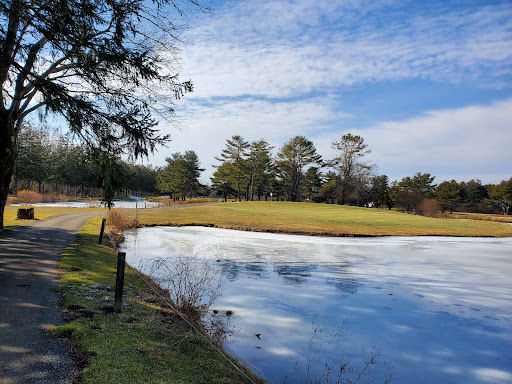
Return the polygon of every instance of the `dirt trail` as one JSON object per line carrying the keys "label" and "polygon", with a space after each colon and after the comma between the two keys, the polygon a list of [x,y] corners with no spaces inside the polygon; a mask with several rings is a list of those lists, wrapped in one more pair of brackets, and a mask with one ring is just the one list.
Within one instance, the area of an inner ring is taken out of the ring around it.
{"label": "dirt trail", "polygon": [[79,229],[89,219],[103,212],[86,212],[76,214],[64,215],[39,221],[35,221],[28,225],[0,233],[0,384],[29,383],[69,383],[74,369],[69,348],[65,345],[46,336],[45,329],[52,326],[63,324],[62,315],[58,305],[58,298],[53,289],[58,279],[57,264],[58,258],[63,249],[70,245]]}

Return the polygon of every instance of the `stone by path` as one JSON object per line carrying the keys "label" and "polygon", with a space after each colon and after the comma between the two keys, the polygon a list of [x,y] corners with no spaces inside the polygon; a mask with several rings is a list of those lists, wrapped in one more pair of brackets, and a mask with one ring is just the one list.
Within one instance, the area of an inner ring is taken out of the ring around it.
{"label": "stone by path", "polygon": [[74,366],[67,346],[47,336],[44,331],[49,327],[63,324],[62,316],[58,303],[58,298],[53,289],[58,279],[57,262],[60,254],[74,239],[77,232],[88,219],[101,214],[101,212],[88,212],[61,216],[39,221],[0,233],[0,384],[63,383],[71,383]]}

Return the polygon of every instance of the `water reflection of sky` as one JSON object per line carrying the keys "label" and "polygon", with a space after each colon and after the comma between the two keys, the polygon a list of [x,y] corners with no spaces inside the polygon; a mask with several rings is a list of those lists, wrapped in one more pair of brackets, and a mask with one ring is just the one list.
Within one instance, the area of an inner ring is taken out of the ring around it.
{"label": "water reflection of sky", "polygon": [[[340,341],[328,346],[325,356],[349,356],[359,368],[376,342],[381,361],[391,364],[395,373],[392,383],[512,383],[512,239],[396,238],[355,239],[314,237],[244,232],[199,227],[171,228],[144,228],[127,235],[125,245],[131,265],[138,265],[141,259],[168,256],[200,254],[218,265],[226,279],[224,295],[213,306],[221,312],[229,309],[235,313],[229,318],[233,331],[226,343],[227,349],[272,383],[293,382],[296,374],[304,374],[308,345],[315,326],[325,330],[315,336],[314,350],[320,355],[335,331],[345,320]],[[378,365],[373,372],[382,377],[388,371],[385,365]]]}

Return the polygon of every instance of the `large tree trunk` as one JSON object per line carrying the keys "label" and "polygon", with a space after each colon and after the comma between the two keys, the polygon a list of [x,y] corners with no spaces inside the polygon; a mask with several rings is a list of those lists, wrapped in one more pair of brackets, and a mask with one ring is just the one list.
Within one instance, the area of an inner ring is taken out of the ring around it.
{"label": "large tree trunk", "polygon": [[17,154],[16,149],[16,139],[14,123],[12,120],[10,114],[4,110],[0,112],[0,232],[3,231],[3,223],[4,211],[9,192],[9,188],[14,171],[15,162]]}

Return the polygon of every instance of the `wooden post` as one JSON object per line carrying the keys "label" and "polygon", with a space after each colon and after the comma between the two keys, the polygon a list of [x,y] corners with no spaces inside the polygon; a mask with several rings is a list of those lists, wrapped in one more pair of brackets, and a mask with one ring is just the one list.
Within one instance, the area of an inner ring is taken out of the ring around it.
{"label": "wooden post", "polygon": [[126,252],[118,252],[117,269],[116,278],[115,295],[114,308],[114,312],[119,313],[121,312],[122,306],[123,287],[124,283],[124,276]]}
{"label": "wooden post", "polygon": [[102,242],[103,237],[104,233],[104,232],[106,221],[105,217],[103,220],[102,218],[102,223],[99,237],[99,241],[98,244],[101,244]]}

